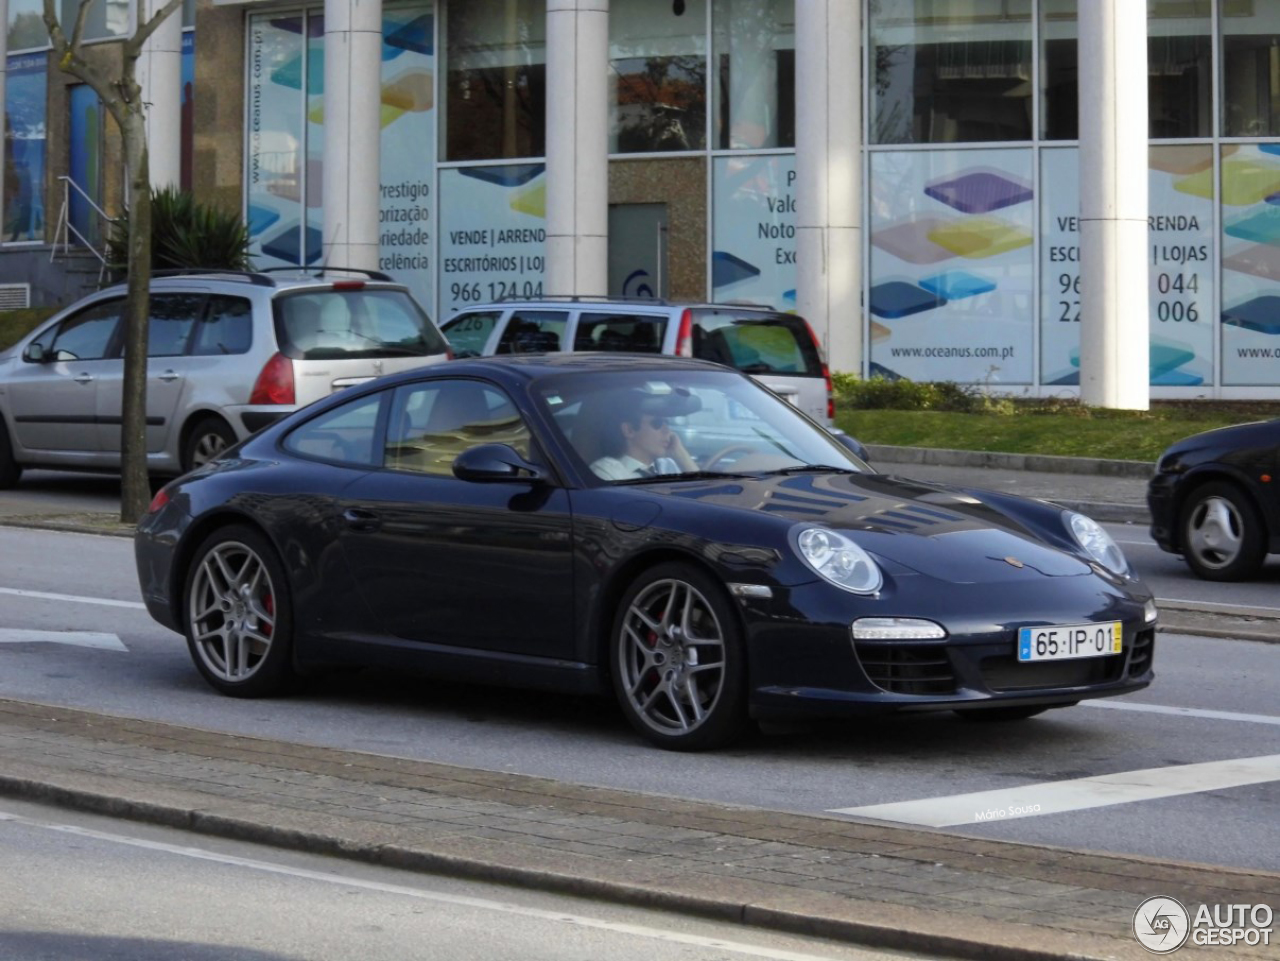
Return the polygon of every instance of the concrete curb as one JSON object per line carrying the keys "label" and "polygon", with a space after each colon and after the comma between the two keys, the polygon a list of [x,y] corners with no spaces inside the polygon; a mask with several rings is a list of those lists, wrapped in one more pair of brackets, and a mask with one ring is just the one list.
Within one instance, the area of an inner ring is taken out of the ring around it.
{"label": "concrete curb", "polygon": [[[37,780],[0,774],[0,795],[59,806],[88,813],[144,822],[199,834],[412,871],[596,899],[629,906],[656,909],[805,936],[827,938],[873,947],[925,953],[932,956],[1010,961],[1115,961],[1114,945],[1097,945],[1097,953],[1082,953],[1077,944],[1065,952],[1033,947],[1014,939],[1001,943],[932,931],[801,912],[797,907],[724,898],[654,886],[578,876],[546,868],[526,867],[478,858],[459,857],[392,844],[367,845],[319,832],[264,823],[245,818],[81,790]],[[866,904],[870,912],[884,913],[881,905]]]}
{"label": "concrete curb", "polygon": [[1149,462],[1045,455],[1021,454],[867,444],[867,449],[873,466],[882,463],[909,464],[985,468],[1146,479],[1153,475],[1155,465]]}
{"label": "concrete curb", "polygon": [[[1150,956],[1129,935],[1114,906],[1139,902],[1152,883],[1191,899],[1213,904],[1234,896],[1273,900],[1280,890],[1280,873],[993,840],[906,827],[748,808],[558,782],[542,778],[298,744],[6,699],[4,719],[10,743],[0,781],[0,794],[217,836],[406,869],[503,883],[697,915],[765,928],[938,956],[1024,961],[1071,959],[1126,961]],[[535,810],[596,821],[603,816],[633,839],[686,828],[754,842],[789,842],[811,851],[810,865],[835,855],[834,869],[860,881],[854,889],[798,887],[766,876],[708,873],[682,850],[648,860],[627,858],[625,845],[612,858],[582,853],[558,834],[541,834],[523,812]],[[878,885],[895,875],[838,866],[847,854],[973,872],[990,891],[1022,891],[1004,915],[982,916],[969,903],[931,904],[892,903],[877,895]],[[1085,930],[1040,923],[1022,907],[1046,881],[1105,898],[1107,920]],[[417,821],[369,820],[370,807],[404,790],[469,813],[459,825],[455,815],[420,814]],[[324,793],[351,797],[336,807],[307,801],[306,785],[324,783]],[[497,806],[508,806],[507,830],[485,834]],[[295,804],[278,798],[292,784],[304,787]],[[160,752],[168,776],[157,776],[151,752]],[[230,788],[256,776],[266,788]],[[662,831],[627,834],[623,824]]]}

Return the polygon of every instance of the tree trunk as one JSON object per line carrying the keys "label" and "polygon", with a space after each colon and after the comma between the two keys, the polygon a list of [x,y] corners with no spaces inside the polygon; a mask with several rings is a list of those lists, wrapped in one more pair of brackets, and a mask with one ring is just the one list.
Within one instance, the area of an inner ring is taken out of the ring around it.
{"label": "tree trunk", "polygon": [[145,122],[141,104],[128,104],[122,129],[129,182],[129,213],[128,236],[129,255],[128,294],[126,303],[121,440],[121,521],[134,524],[146,513],[151,497],[147,466],[146,420],[149,296],[151,273],[151,202]]}

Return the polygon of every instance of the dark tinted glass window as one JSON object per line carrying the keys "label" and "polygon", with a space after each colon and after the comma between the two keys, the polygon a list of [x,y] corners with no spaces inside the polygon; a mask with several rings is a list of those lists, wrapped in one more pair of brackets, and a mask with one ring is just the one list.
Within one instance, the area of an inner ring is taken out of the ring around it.
{"label": "dark tinted glass window", "polygon": [[368,466],[374,465],[375,435],[378,423],[378,415],[382,394],[376,394],[341,406],[310,420],[287,436],[284,442],[285,448],[301,456]]}
{"label": "dark tinted glass window", "polygon": [[1222,116],[1223,136],[1273,137],[1280,133],[1280,27],[1277,21],[1274,3],[1247,3],[1240,0],[1222,0],[1221,7],[1223,105]]}
{"label": "dark tinted glass window", "polygon": [[730,311],[696,312],[693,335],[695,357],[731,366],[748,373],[768,373],[823,377],[820,353],[803,320],[792,315],[736,315]]}
{"label": "dark tinted glass window", "polygon": [[252,303],[244,298],[216,295],[209,298],[207,309],[196,330],[192,353],[198,355],[240,354],[248,351],[252,342]]}
{"label": "dark tinted glass window", "polygon": [[574,351],[616,351],[650,353],[661,353],[666,327],[666,318],[661,316],[606,313],[584,313],[580,317],[574,339]]}
{"label": "dark tinted glass window", "polygon": [[543,353],[564,350],[564,335],[569,313],[562,311],[537,311],[527,310],[513,312],[500,339],[495,352],[500,354]]}
{"label": "dark tinted glass window", "polygon": [[124,300],[112,300],[92,306],[61,323],[52,345],[52,356],[59,361],[100,359],[107,356],[123,310]]}
{"label": "dark tinted glass window", "polygon": [[184,354],[204,298],[200,295],[188,294],[156,294],[151,297],[148,339],[148,354],[153,357],[176,356]]}
{"label": "dark tinted glass window", "polygon": [[473,160],[544,156],[545,152],[546,76],[545,26],[547,5],[541,0],[448,0],[445,27],[445,160]]}
{"label": "dark tinted glass window", "polygon": [[[1148,0],[1148,41],[1149,129],[1152,139],[1209,137],[1211,124],[1212,67],[1210,3],[1206,0]],[[1043,91],[1042,110],[1042,135],[1048,139],[1077,139],[1079,97],[1077,0],[1041,0],[1044,42],[1042,64]]]}
{"label": "dark tinted glass window", "polygon": [[684,0],[677,4],[640,0],[612,0],[609,9],[611,131],[609,151],[618,153],[703,150],[706,144],[706,95],[707,69],[706,0]]}

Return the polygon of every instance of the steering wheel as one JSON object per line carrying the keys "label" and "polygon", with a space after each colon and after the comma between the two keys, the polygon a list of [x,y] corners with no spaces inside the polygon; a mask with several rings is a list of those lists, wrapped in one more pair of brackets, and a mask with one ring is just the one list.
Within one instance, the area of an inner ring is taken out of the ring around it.
{"label": "steering wheel", "polygon": [[706,459],[702,466],[702,470],[713,470],[720,461],[732,454],[739,453],[752,453],[756,451],[756,447],[752,445],[740,444],[731,444],[720,449]]}

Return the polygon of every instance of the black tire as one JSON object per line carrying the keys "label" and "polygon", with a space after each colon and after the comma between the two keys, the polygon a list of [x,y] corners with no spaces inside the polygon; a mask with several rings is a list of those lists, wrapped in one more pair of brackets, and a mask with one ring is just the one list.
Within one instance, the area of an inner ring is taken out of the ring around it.
{"label": "black tire", "polygon": [[241,524],[220,528],[204,540],[195,553],[184,583],[183,618],[189,651],[198,670],[212,687],[226,695],[249,698],[269,696],[289,690],[296,679],[293,667],[292,605],[285,571],[272,544],[259,531]]}
{"label": "black tire", "polygon": [[209,416],[199,420],[190,431],[183,445],[181,453],[181,466],[184,473],[191,471],[212,459],[237,441],[234,430],[221,418]]}
{"label": "black tire", "polygon": [[0,416],[0,489],[9,489],[17,485],[22,473],[22,468],[14,458],[7,429],[4,423],[2,414]]}
{"label": "black tire", "polygon": [[1236,581],[1250,578],[1258,572],[1266,558],[1267,536],[1262,518],[1250,497],[1240,488],[1230,482],[1214,481],[1196,488],[1187,498],[1180,517],[1180,540],[1184,558],[1191,569],[1202,578],[1214,581]]}
{"label": "black tire", "polygon": [[[615,693],[623,712],[636,731],[656,746],[669,750],[692,751],[722,747],[741,735],[747,724],[745,646],[735,610],[722,586],[696,566],[678,562],[663,563],[643,573],[623,595],[615,615],[610,642],[610,667]],[[678,619],[672,616],[678,605],[687,615]]]}
{"label": "black tire", "polygon": [[1025,720],[1039,715],[1049,710],[1050,706],[1010,706],[1003,707],[957,711],[956,714],[964,720],[974,722],[1003,722]]}

